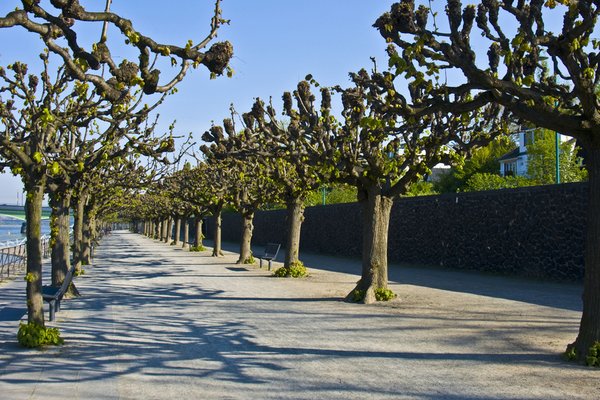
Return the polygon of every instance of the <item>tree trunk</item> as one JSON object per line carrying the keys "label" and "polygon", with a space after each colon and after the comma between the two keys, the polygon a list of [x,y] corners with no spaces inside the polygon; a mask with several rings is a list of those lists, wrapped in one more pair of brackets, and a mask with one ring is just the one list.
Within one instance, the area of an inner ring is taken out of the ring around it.
{"label": "tree trunk", "polygon": [[223,256],[223,253],[221,249],[221,217],[223,205],[220,205],[215,208],[214,215],[214,244],[212,256],[215,257]]}
{"label": "tree trunk", "polygon": [[183,217],[183,226],[184,234],[183,239],[182,248],[185,249],[189,248],[189,215],[188,217],[187,215]]}
{"label": "tree trunk", "polygon": [[30,178],[26,184],[26,234],[27,264],[26,287],[28,318],[28,323],[34,323],[41,326],[45,326],[43,310],[42,285],[42,254],[41,231],[42,204],[44,195],[45,183],[45,179],[43,175],[37,179]]}
{"label": "tree trunk", "polygon": [[71,196],[69,192],[55,191],[50,194],[50,205],[52,209],[51,222],[51,242],[52,286],[60,286],[62,283],[70,267],[69,234],[69,208]]}
{"label": "tree trunk", "polygon": [[173,220],[170,216],[165,220],[164,231],[164,242],[169,244],[172,236]]}
{"label": "tree trunk", "polygon": [[195,248],[199,248],[204,245],[203,244],[203,237],[202,230],[203,220],[202,216],[195,216],[194,221],[195,236],[194,239],[194,246]]}
{"label": "tree trunk", "polygon": [[286,243],[286,253],[284,267],[289,267],[294,263],[299,261],[299,251],[301,232],[301,227],[304,220],[304,204],[303,199],[297,198],[291,198],[286,203],[287,207],[286,222],[287,227],[286,232],[287,236]]}
{"label": "tree trunk", "polygon": [[[52,285],[57,287],[62,284],[68,271],[71,267],[70,240],[70,214],[71,194],[70,190],[61,190],[50,194],[50,204],[52,208],[51,225],[51,241]],[[80,295],[74,283],[71,283],[67,292],[68,296],[76,297]]]}
{"label": "tree trunk", "polygon": [[89,215],[89,211],[86,206],[85,209],[83,219],[82,231],[81,252],[81,265],[91,265],[91,250],[93,231],[92,233],[93,225],[91,218],[93,218]]}
{"label": "tree trunk", "polygon": [[90,217],[90,245],[89,249],[90,263],[91,265],[91,261],[94,257],[95,249],[99,243],[98,239],[99,235],[98,221],[96,217],[94,212]]}
{"label": "tree trunk", "polygon": [[575,342],[568,347],[574,346],[579,360],[584,362],[591,346],[596,342],[600,341],[600,246],[598,242],[600,238],[600,144],[599,146],[584,148],[587,152],[586,163],[589,176],[589,185],[586,234],[584,256],[585,276],[584,274],[583,309],[578,336]]}
{"label": "tree trunk", "polygon": [[162,232],[162,221],[155,221],[153,222],[154,230],[154,234],[153,239],[160,239],[160,236]]}
{"label": "tree trunk", "polygon": [[[375,290],[380,288],[387,289],[388,277],[388,265],[387,258],[389,225],[391,209],[394,201],[388,197],[382,195],[379,187],[372,187],[367,189],[367,198],[361,201],[363,214],[362,275],[355,289],[366,292],[363,301],[366,304],[376,302]],[[354,290],[347,296],[347,300],[352,301],[354,296]]]}
{"label": "tree trunk", "polygon": [[177,246],[178,244],[179,246],[180,239],[181,221],[181,217],[177,216],[175,219],[175,225],[174,240],[173,238],[174,243],[173,244]]}
{"label": "tree trunk", "polygon": [[74,225],[74,234],[73,257],[77,273],[80,273],[82,270],[82,253],[83,231],[83,226],[84,212],[85,204],[87,196],[84,190],[77,196],[76,201],[76,209]]}
{"label": "tree trunk", "polygon": [[251,249],[251,243],[253,231],[253,224],[254,212],[243,213],[242,226],[242,232],[240,246],[240,255],[237,264],[247,264],[251,263],[252,254]]}

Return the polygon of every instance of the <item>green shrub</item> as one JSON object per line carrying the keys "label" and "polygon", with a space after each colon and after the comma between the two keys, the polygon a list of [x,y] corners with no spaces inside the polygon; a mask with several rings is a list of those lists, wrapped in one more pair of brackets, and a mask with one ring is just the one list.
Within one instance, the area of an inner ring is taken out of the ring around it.
{"label": "green shrub", "polygon": [[522,176],[501,176],[497,174],[483,173],[476,173],[469,178],[466,182],[465,191],[478,191],[493,190],[531,186],[535,185],[535,181]]}
{"label": "green shrub", "polygon": [[200,246],[190,246],[189,251],[192,252],[199,252],[204,251],[206,250],[204,246],[202,245],[198,245]]}
{"label": "green shrub", "polygon": [[19,344],[25,347],[32,348],[36,348],[47,345],[61,345],[64,343],[64,339],[60,337],[60,333],[58,328],[48,328],[32,323],[25,324],[21,323],[18,332],[17,337]]}
{"label": "green shrub", "polygon": [[76,270],[74,274],[76,277],[79,276],[83,275],[85,274],[85,270],[83,269],[79,269],[81,270]]}
{"label": "green shrub", "polygon": [[276,270],[273,275],[277,277],[288,277],[297,278],[304,277],[308,275],[307,269],[306,268],[301,261],[297,261],[292,263],[289,267],[282,267]]}

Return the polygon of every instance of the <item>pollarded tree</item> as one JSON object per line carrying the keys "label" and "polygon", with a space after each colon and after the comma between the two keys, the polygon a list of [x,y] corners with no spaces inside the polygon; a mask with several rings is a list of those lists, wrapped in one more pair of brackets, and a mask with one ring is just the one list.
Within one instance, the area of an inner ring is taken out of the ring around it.
{"label": "pollarded tree", "polygon": [[[178,209],[184,223],[184,237],[182,247],[191,249],[189,250],[199,251],[203,249],[202,240],[202,222],[204,217],[210,213],[208,206],[201,205],[196,202],[188,200],[194,198],[197,188],[189,184],[193,174],[191,165],[186,162],[181,170],[176,171],[165,178],[164,182],[166,194],[178,203]],[[188,221],[191,216],[194,216],[194,230],[195,234],[194,243],[191,247],[188,246],[189,238],[189,230]]]}
{"label": "pollarded tree", "polygon": [[[584,361],[590,347],[600,339],[600,253],[596,242],[600,236],[600,104],[595,90],[600,80],[600,55],[596,50],[600,45],[596,25],[600,9],[598,2],[589,0],[575,1],[557,0],[545,1],[507,1],[485,0],[476,5],[463,6],[459,0],[447,0],[446,18],[439,17],[423,3],[416,10],[414,0],[405,0],[395,4],[375,22],[375,26],[390,45],[390,62],[397,80],[405,79],[424,89],[418,98],[402,103],[404,116],[418,118],[435,110],[470,110],[492,102],[501,105],[519,117],[535,125],[575,137],[587,156],[586,165],[589,175],[589,195],[584,262],[585,268],[583,310],[578,337],[568,348],[569,353]],[[441,70],[465,78],[453,84],[440,78]],[[477,49],[487,49],[487,57],[478,57]]]}
{"label": "pollarded tree", "polygon": [[145,220],[149,220],[152,226],[151,233],[151,237],[156,240],[164,241],[164,237],[166,236],[166,224],[171,213],[170,206],[171,200],[164,193],[162,184],[158,182],[154,182],[148,185],[142,196],[142,203],[143,205],[142,214]]}
{"label": "pollarded tree", "polygon": [[[44,326],[43,303],[41,292],[42,283],[41,211],[48,170],[54,164],[43,162],[43,147],[50,141],[55,131],[50,114],[37,110],[36,98],[39,79],[34,76],[27,77],[27,66],[17,62],[8,69],[13,71],[14,79],[8,76],[4,69],[0,67],[0,76],[6,83],[0,90],[0,94],[9,93],[9,99],[0,98],[0,116],[1,122],[0,151],[3,161],[2,168],[10,168],[15,175],[20,175],[23,181],[26,193],[27,255],[27,275],[28,321],[41,326]],[[25,105],[16,113],[17,102]],[[23,82],[28,82],[26,86],[22,87]]]}
{"label": "pollarded tree", "polygon": [[[140,84],[146,94],[165,93],[173,89],[185,76],[190,67],[205,66],[212,74],[219,75],[223,73],[233,53],[233,48],[229,42],[220,42],[213,44],[207,51],[203,51],[214,39],[220,26],[229,22],[221,18],[220,0],[216,0],[208,34],[196,43],[191,39],[183,46],[161,43],[135,29],[133,22],[110,11],[111,0],[107,0],[104,9],[90,11],[91,6],[84,6],[77,0],[54,0],[48,3],[43,3],[38,0],[14,1],[16,7],[0,19],[0,28],[12,28],[19,27],[39,37],[47,49],[61,58],[73,80],[90,83],[96,88],[97,92],[114,102],[120,102],[126,93],[126,87],[133,84]],[[137,61],[133,62],[126,59],[117,65],[111,52],[120,49],[123,40],[130,46]],[[99,39],[97,43],[82,43],[82,35],[78,35],[77,27],[81,29],[85,25],[98,27]],[[159,68],[161,58],[177,67],[167,79]],[[109,27],[120,33],[109,39],[107,34]]]}
{"label": "pollarded tree", "polygon": [[149,238],[154,239],[158,238],[157,225],[157,216],[158,210],[156,206],[160,206],[160,197],[155,195],[147,191],[142,194],[139,194],[139,200],[131,204],[137,207],[135,211],[138,219],[144,220],[145,226],[145,233]]}
{"label": "pollarded tree", "polygon": [[[188,231],[187,221],[194,211],[194,206],[183,199],[182,192],[181,178],[183,177],[183,173],[179,173],[175,172],[165,177],[162,181],[163,194],[168,197],[170,201],[170,207],[175,226],[173,240],[170,245],[179,245],[181,240],[180,241],[181,225],[183,221],[185,226],[184,228],[186,236]],[[191,168],[187,163],[184,166],[184,170],[188,170]],[[183,247],[185,247],[188,240],[187,235],[184,240]]]}
{"label": "pollarded tree", "polygon": [[[249,153],[244,157],[235,157],[232,152],[230,158],[218,148],[227,148],[231,150],[237,147],[239,151],[244,149],[238,145],[249,147],[251,142],[242,140],[246,135],[252,132],[242,132],[238,135],[234,134],[235,127],[231,119],[224,122],[232,134],[225,139],[221,127],[214,126],[203,137],[219,137],[219,146],[203,146],[202,150],[207,158],[208,164],[212,161],[219,163],[221,169],[225,169],[228,176],[233,178],[226,181],[229,185],[228,190],[232,204],[242,217],[242,234],[240,240],[240,248],[238,264],[250,264],[254,262],[251,250],[251,243],[253,231],[253,223],[255,212],[263,205],[277,201],[279,187],[273,180],[270,160]],[[226,143],[227,140],[234,143]]]}
{"label": "pollarded tree", "polygon": [[231,201],[236,210],[242,215],[242,234],[240,240],[240,255],[237,263],[248,264],[254,263],[254,259],[252,255],[251,244],[254,225],[253,224],[255,212],[262,206],[274,201],[277,193],[277,189],[269,175],[267,175],[263,164],[254,162],[250,159],[242,162],[237,161],[233,162],[231,173],[238,177],[230,188]]}
{"label": "pollarded tree", "polygon": [[[323,154],[331,163],[329,177],[331,181],[355,185],[358,191],[358,200],[362,205],[363,228],[362,253],[362,275],[355,289],[349,293],[347,299],[369,303],[386,296],[388,279],[387,264],[388,232],[391,208],[395,199],[408,193],[411,186],[425,175],[438,163],[453,163],[473,148],[485,144],[505,130],[504,119],[498,117],[502,115],[498,106],[466,113],[433,113],[418,120],[407,120],[397,113],[396,93],[391,74],[361,71],[350,74],[353,86],[347,89],[335,88],[341,95],[343,124],[327,131],[327,137],[313,137],[313,144],[323,146]],[[328,89],[322,89],[322,103],[328,105],[331,101]],[[312,108],[311,96],[307,95],[305,100]],[[322,118],[331,118],[327,113]]]}
{"label": "pollarded tree", "polygon": [[[46,187],[53,213],[51,218],[52,276],[52,284],[59,287],[67,272],[70,264],[69,243],[69,209],[74,188],[79,179],[105,163],[119,158],[142,147],[145,153],[154,155],[171,150],[173,137],[153,137],[155,124],[143,125],[150,111],[160,103],[161,98],[152,106],[125,113],[115,111],[112,103],[84,89],[83,85],[72,84],[64,68],[58,68],[56,80],[51,78],[48,56],[42,53],[44,71],[40,77],[26,74],[27,66],[17,62],[11,66],[12,75],[0,70],[0,78],[4,81],[0,91],[11,94],[3,115],[3,122],[12,135],[3,137],[0,152],[5,152],[6,165],[27,180],[27,170],[22,167],[24,154],[19,158],[13,150],[22,142],[29,141],[41,143],[36,153],[41,165],[46,165]],[[47,128],[42,132],[34,128],[39,114],[44,116]],[[79,259],[75,257],[78,272],[80,270]],[[102,127],[95,122],[96,118],[102,121]],[[80,243],[76,234],[75,247]]]}
{"label": "pollarded tree", "polygon": [[[205,54],[201,51],[212,41],[222,21],[220,17],[220,1],[217,0],[209,34],[195,46],[191,40],[185,47],[161,44],[135,30],[131,22],[112,12],[89,12],[76,1],[52,1],[50,5],[40,5],[40,1],[22,1],[23,10],[17,8],[0,18],[0,28],[21,27],[41,38],[50,53],[56,54],[62,60],[70,79],[75,80],[75,91],[87,89],[89,84],[93,85],[97,94],[111,103],[113,114],[131,114],[132,88],[140,86],[145,94],[165,93],[173,89],[184,77],[190,66],[204,64],[213,74],[222,74],[232,54],[232,46],[227,42],[214,44]],[[44,325],[41,291],[41,251],[39,222],[41,215],[41,205],[48,169],[54,168],[52,149],[45,146],[53,141],[58,119],[54,115],[50,102],[37,102],[38,96],[51,98],[54,93],[36,93],[40,77],[29,76],[25,97],[19,96],[9,82],[10,98],[0,100],[0,110],[4,132],[0,146],[8,166],[23,177],[27,194],[28,252],[28,271],[27,275],[28,315],[29,322],[40,326]],[[126,59],[117,65],[111,55],[109,43],[106,33],[109,25],[114,26],[133,47],[138,57],[137,63]],[[99,42],[90,45],[87,51],[82,46],[73,27],[76,21],[95,23],[102,29]],[[174,65],[181,62],[176,72],[166,80],[161,81],[156,59],[170,58]],[[24,82],[28,67],[21,63],[15,63],[10,67]],[[19,117],[13,118],[14,111],[21,106],[29,113],[20,113]],[[103,71],[97,74],[89,73],[90,69]],[[48,80],[48,74],[43,74],[41,80]],[[134,106],[140,104],[133,100]],[[7,74],[2,70],[3,78]]]}
{"label": "pollarded tree", "polygon": [[230,198],[227,191],[229,186],[228,180],[236,178],[228,174],[227,170],[218,163],[213,161],[212,163],[201,162],[194,168],[187,170],[180,170],[183,176],[181,180],[181,191],[183,199],[197,207],[195,213],[196,239],[193,249],[199,249],[202,245],[201,221],[204,216],[212,214],[214,221],[214,230],[213,234],[214,242],[212,256],[218,257],[223,255],[221,247],[221,217],[224,206],[228,203]]}
{"label": "pollarded tree", "polygon": [[[289,117],[289,123],[279,118],[272,103],[266,106],[262,100],[257,99],[250,112],[242,114],[245,129],[236,133],[232,119],[225,120],[224,125],[227,138],[223,134],[223,128],[212,129],[204,134],[202,140],[213,143],[210,147],[202,146],[203,152],[209,152],[218,158],[252,159],[261,164],[265,175],[269,177],[277,187],[273,194],[282,199],[286,206],[286,255],[283,267],[289,268],[299,262],[300,237],[306,199],[315,190],[321,186],[323,182],[321,170],[327,163],[321,152],[321,147],[308,141],[311,135],[321,137],[330,127],[332,120],[319,117],[322,112],[313,108],[306,97],[306,87],[301,83],[293,94],[288,92],[284,94],[284,114]],[[297,110],[293,105],[293,98],[297,100]]]}
{"label": "pollarded tree", "polygon": [[[83,191],[84,201],[76,201],[77,209],[75,221],[74,231],[81,231],[76,235],[82,243],[78,245],[73,241],[79,253],[76,258],[79,260],[80,264],[89,265],[93,254],[93,247],[98,243],[99,227],[99,221],[103,221],[105,213],[112,213],[115,208],[122,206],[124,202],[128,202],[127,194],[133,196],[134,192],[153,185],[156,179],[157,169],[156,162],[152,162],[147,165],[143,165],[140,159],[134,155],[121,159],[113,159],[102,166],[86,174],[84,178],[78,181],[76,194],[78,198]],[[166,205],[163,203],[159,209],[164,210]]]}
{"label": "pollarded tree", "polygon": [[187,220],[190,214],[191,206],[184,202],[173,197],[171,206],[172,210],[172,216],[174,220],[174,232],[173,239],[170,245],[180,245],[181,237],[181,225],[183,220]]}
{"label": "pollarded tree", "polygon": [[[82,228],[83,227],[85,203],[89,204],[84,187],[89,185],[95,176],[104,181],[110,178],[109,174],[117,174],[121,164],[129,173],[128,178],[140,176],[133,173],[136,167],[127,158],[132,154],[143,155],[147,157],[160,158],[166,153],[173,150],[173,138],[172,131],[162,136],[155,133],[156,121],[148,124],[148,114],[162,101],[162,97],[150,107],[122,114],[112,112],[112,104],[79,89],[75,97],[70,92],[66,92],[67,104],[61,108],[57,103],[53,109],[53,116],[62,123],[56,133],[55,145],[52,151],[54,158],[47,186],[51,205],[57,216],[56,220],[60,228],[57,232],[60,239],[53,242],[53,281],[58,272],[57,285],[61,282],[69,263],[69,209],[73,198],[76,220],[74,236],[75,262],[77,271],[81,273],[82,254],[89,254],[89,241],[83,241]],[[131,183],[130,180],[117,180],[117,187]],[[137,185],[142,185],[145,179],[140,179]],[[97,123],[92,118],[102,121]],[[74,192],[77,187],[80,191]]]}

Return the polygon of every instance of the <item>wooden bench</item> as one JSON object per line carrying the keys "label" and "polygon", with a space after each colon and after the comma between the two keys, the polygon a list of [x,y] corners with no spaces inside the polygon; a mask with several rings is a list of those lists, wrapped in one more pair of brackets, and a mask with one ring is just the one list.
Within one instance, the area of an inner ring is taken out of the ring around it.
{"label": "wooden bench", "polygon": [[266,248],[265,246],[264,254],[258,257],[260,261],[259,264],[261,269],[262,267],[262,261],[267,259],[269,267],[268,269],[270,272],[271,268],[271,263],[273,259],[275,259],[277,255],[281,245],[276,243],[267,243]]}
{"label": "wooden bench", "polygon": [[72,281],[75,270],[75,266],[72,266],[68,271],[63,282],[60,287],[45,285],[42,288],[42,293],[43,299],[49,303],[49,321],[53,321],[55,317],[56,312],[60,311],[60,303],[63,297],[70,285]]}

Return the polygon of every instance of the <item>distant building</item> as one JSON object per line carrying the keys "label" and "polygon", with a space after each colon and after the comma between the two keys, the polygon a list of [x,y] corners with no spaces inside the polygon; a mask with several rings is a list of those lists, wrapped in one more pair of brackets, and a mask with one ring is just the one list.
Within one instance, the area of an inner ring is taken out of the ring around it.
{"label": "distant building", "polygon": [[[500,164],[500,174],[503,176],[527,176],[528,166],[528,161],[527,146],[534,142],[535,138],[535,129],[529,129],[515,134],[515,141],[518,146],[512,151],[504,155],[498,160]],[[562,142],[570,138],[559,134],[560,141]]]}
{"label": "distant building", "polygon": [[438,182],[442,176],[450,172],[451,168],[451,166],[446,164],[440,163],[431,168],[431,174],[427,175],[424,180],[427,182]]}

